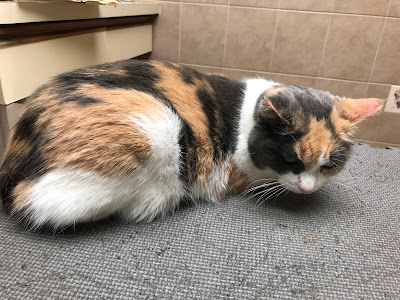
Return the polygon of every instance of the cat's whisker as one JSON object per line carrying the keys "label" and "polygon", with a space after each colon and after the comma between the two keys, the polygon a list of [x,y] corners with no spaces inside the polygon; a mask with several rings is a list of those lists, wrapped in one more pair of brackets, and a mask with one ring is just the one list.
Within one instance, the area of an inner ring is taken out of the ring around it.
{"label": "cat's whisker", "polygon": [[266,187],[277,184],[279,182],[275,181],[271,181],[273,182],[268,182],[257,186],[250,189],[247,191],[252,191],[257,189]]}
{"label": "cat's whisker", "polygon": [[352,158],[357,159],[357,157],[351,154],[341,154],[341,156],[349,158]]}
{"label": "cat's whisker", "polygon": [[279,179],[276,179],[276,181],[285,183],[289,183],[287,181],[281,178],[277,178]]}
{"label": "cat's whisker", "polygon": [[[282,186],[276,186],[272,187],[257,194],[262,194],[258,199],[256,202],[256,204],[265,196],[263,195],[267,195],[267,194],[272,192],[280,188]],[[256,196],[255,194],[254,196]]]}
{"label": "cat's whisker", "polygon": [[286,191],[286,189],[284,186],[283,189],[279,194],[275,196],[275,202],[281,194]]}
{"label": "cat's whisker", "polygon": [[[334,159],[337,161],[342,163],[346,163],[346,161],[337,159]],[[335,164],[333,161],[332,164]],[[337,165],[337,164],[336,163],[336,165]]]}
{"label": "cat's whisker", "polygon": [[253,198],[260,194],[261,194],[265,195],[263,194],[268,193],[280,187],[280,185],[276,185],[278,186],[274,186],[267,188],[269,189],[263,190],[262,191],[257,193],[254,195],[252,195]]}
{"label": "cat's whisker", "polygon": [[[278,181],[277,184],[278,185],[275,185],[263,191],[264,192],[260,198],[264,197],[264,195],[265,195],[276,190],[277,189],[283,187]],[[258,193],[255,195],[253,196],[255,196],[261,193],[260,191],[259,193]]]}
{"label": "cat's whisker", "polygon": [[242,193],[241,196],[243,197],[250,194],[255,191],[261,189],[262,189],[275,184],[276,183],[269,183],[271,184],[266,184],[257,186],[250,189]]}
{"label": "cat's whisker", "polygon": [[260,206],[266,201],[271,198],[275,195],[279,193],[283,190],[284,192],[285,188],[283,186],[279,186],[279,189],[278,189],[272,193],[273,194],[267,196],[258,206]]}
{"label": "cat's whisker", "polygon": [[246,195],[247,195],[255,190],[256,190],[267,187],[273,185],[277,183],[276,180],[271,181],[273,182],[268,182],[264,184],[256,186],[248,190],[243,192],[240,195],[242,200]]}
{"label": "cat's whisker", "polygon": [[[272,191],[265,191],[259,198],[256,202],[255,204],[256,204],[258,208],[259,206],[260,205],[264,202],[263,197],[266,196],[268,197],[268,194]],[[258,206],[258,204],[261,200],[261,202]]]}
{"label": "cat's whisker", "polygon": [[260,180],[256,180],[248,184],[245,189],[246,190],[251,186],[256,183],[258,182],[265,181],[269,182],[270,181],[276,181],[276,179],[258,179]]}
{"label": "cat's whisker", "polygon": [[292,137],[295,143],[297,143],[298,142],[296,138],[290,133],[287,134]]}

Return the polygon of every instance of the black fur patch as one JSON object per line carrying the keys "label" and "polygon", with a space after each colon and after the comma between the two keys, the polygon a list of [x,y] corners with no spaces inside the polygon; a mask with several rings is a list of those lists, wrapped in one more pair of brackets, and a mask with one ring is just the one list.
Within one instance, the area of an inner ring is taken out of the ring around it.
{"label": "black fur patch", "polygon": [[326,118],[325,119],[325,125],[328,130],[329,130],[332,135],[333,138],[337,140],[341,139],[340,138],[337,132],[336,131],[334,126],[330,118],[328,117]]}
{"label": "black fur patch", "polygon": [[204,75],[196,71],[196,70],[185,67],[183,67],[180,71],[180,76],[185,83],[191,85],[193,85],[195,79],[199,79],[204,76]]}
{"label": "black fur patch", "polygon": [[251,131],[248,144],[250,156],[255,166],[260,169],[271,168],[278,173],[281,174],[287,173],[291,171],[295,174],[299,174],[305,170],[305,165],[299,160],[292,162],[286,161],[284,157],[291,156],[296,156],[294,149],[294,145],[296,140],[300,139],[303,133],[297,133],[289,135],[283,135],[276,133],[271,124],[265,123],[257,123]]}
{"label": "black fur patch", "polygon": [[291,100],[288,94],[283,91],[276,94],[270,96],[269,98],[275,107],[279,110],[288,111],[290,114],[297,109],[301,109],[303,113],[306,118],[315,117],[319,121],[325,118],[331,114],[332,108],[333,100],[331,95],[325,92],[308,88],[297,86],[291,86],[281,85],[287,91],[293,93],[294,97],[296,98],[295,101]]}
{"label": "black fur patch", "polygon": [[209,136],[213,143],[213,157],[214,161],[220,157],[221,153],[220,154],[221,145],[223,142],[223,138],[221,135],[221,131],[216,121],[216,115],[219,111],[219,107],[217,107],[216,101],[212,95],[210,95],[208,91],[203,88],[199,88],[196,93],[199,99],[202,104],[202,108],[208,120],[209,124]]}
{"label": "black fur patch", "polygon": [[85,95],[79,94],[81,93],[75,93],[77,94],[68,95],[67,97],[63,97],[62,100],[63,103],[73,102],[82,106],[87,106],[93,104],[101,103],[102,101],[98,99],[93,98]]}
{"label": "black fur patch", "polygon": [[238,140],[237,137],[237,131],[240,114],[240,110],[242,106],[244,96],[245,86],[244,82],[234,80],[218,75],[205,75],[215,93],[215,98],[218,103],[219,111],[223,125],[220,129],[219,127],[221,139],[221,149],[224,156],[230,152],[232,153],[236,148]]}
{"label": "black fur patch", "polygon": [[25,140],[30,142],[28,143],[31,143],[35,141],[36,133],[36,123],[39,118],[40,115],[43,111],[43,109],[32,109],[27,111],[20,117],[20,118],[15,127],[15,137],[19,140]]}
{"label": "black fur patch", "polygon": [[194,182],[197,177],[196,169],[197,155],[197,147],[195,139],[191,128],[187,123],[183,123],[180,136],[179,143],[181,153],[180,180],[187,186]]}
{"label": "black fur patch", "polygon": [[39,117],[41,110],[28,110],[23,114],[21,118],[17,123],[15,129],[15,139],[28,145],[31,145],[27,152],[21,153],[15,151],[6,156],[0,168],[0,195],[2,199],[5,212],[10,213],[13,200],[11,196],[14,189],[21,181],[28,180],[32,181],[47,172],[47,168],[45,166],[45,162],[41,154],[40,149],[41,145],[44,140],[44,134],[37,129],[35,124]]}
{"label": "black fur patch", "polygon": [[[78,87],[83,84],[95,84],[105,88],[113,89],[117,88],[126,89],[133,89],[151,94],[155,93],[160,94],[160,92],[155,88],[155,84],[159,78],[153,66],[147,62],[132,60],[125,60],[117,63],[120,69],[126,73],[123,75],[115,74],[111,72],[109,73],[103,71],[108,65],[100,65],[91,68],[89,73],[87,69],[80,69],[70,72],[62,74],[56,77],[56,81],[62,83],[60,94],[65,93],[74,93]],[[96,70],[100,70],[97,73]]]}

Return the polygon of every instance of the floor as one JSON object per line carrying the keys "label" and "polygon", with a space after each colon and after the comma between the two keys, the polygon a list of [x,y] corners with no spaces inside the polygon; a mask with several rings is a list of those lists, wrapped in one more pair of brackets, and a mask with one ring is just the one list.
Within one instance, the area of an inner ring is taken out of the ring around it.
{"label": "floor", "polygon": [[365,145],[356,145],[350,162],[342,173],[327,184],[322,190],[307,196],[289,194],[282,198],[272,198],[264,202],[242,197],[232,197],[218,204],[204,204],[183,208],[175,214],[149,224],[128,224],[112,219],[90,224],[63,233],[29,232],[0,212],[0,299],[230,299],[268,299],[277,297],[295,299],[315,298],[322,299],[400,299],[400,203],[399,199],[400,149],[375,149]]}

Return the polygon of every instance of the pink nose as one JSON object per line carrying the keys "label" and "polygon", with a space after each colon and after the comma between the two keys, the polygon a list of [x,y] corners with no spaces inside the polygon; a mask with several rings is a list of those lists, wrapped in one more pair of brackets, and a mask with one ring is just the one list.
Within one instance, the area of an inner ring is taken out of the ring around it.
{"label": "pink nose", "polygon": [[313,188],[306,188],[299,185],[299,187],[298,185],[300,191],[305,194],[310,194],[313,190]]}

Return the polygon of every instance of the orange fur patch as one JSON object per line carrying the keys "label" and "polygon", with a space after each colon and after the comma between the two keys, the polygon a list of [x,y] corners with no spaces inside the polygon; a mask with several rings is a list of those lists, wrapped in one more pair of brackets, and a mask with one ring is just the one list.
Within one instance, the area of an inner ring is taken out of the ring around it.
{"label": "orange fur patch", "polygon": [[318,121],[314,118],[312,118],[309,125],[309,132],[304,136],[296,143],[294,147],[297,154],[299,158],[303,161],[305,165],[307,170],[313,167],[317,163],[322,154],[324,158],[328,158],[330,153],[334,146],[334,141],[332,138],[332,134],[326,126],[324,121]]}
{"label": "orange fur patch", "polygon": [[120,64],[114,62],[112,63],[108,63],[98,66],[91,67],[87,68],[83,71],[82,70],[82,74],[90,76],[106,75],[123,76],[127,76],[129,75],[127,71],[123,68],[121,68]]}
{"label": "orange fur patch", "polygon": [[335,132],[343,139],[348,139],[347,136],[351,131],[352,127],[352,123],[348,120],[341,117],[339,112],[336,106],[334,106],[331,113],[330,118],[333,125],[335,129]]}
{"label": "orange fur patch", "polygon": [[287,91],[287,89],[286,88],[281,86],[277,86],[277,87],[269,89],[266,92],[266,97],[271,97],[269,96],[275,95],[281,92],[281,93]]}
{"label": "orange fur patch", "polygon": [[[213,89],[207,81],[196,78],[194,78],[194,84],[188,84],[183,81],[177,69],[183,68],[182,66],[174,64],[175,70],[162,63],[152,62],[152,64],[159,72],[160,76],[160,80],[157,86],[172,103],[179,114],[187,123],[192,130],[197,143],[197,155],[196,170],[199,180],[206,184],[210,173],[213,167],[213,143],[209,135],[209,124],[208,119],[202,108],[202,104],[196,93],[199,88],[204,88],[212,97],[215,94]],[[222,122],[220,117],[216,116],[217,127]]]}
{"label": "orange fur patch", "polygon": [[165,113],[166,109],[162,103],[151,95],[137,90],[119,89],[120,88],[112,89],[106,88],[93,84],[83,84],[76,90],[86,96],[101,100],[104,103],[98,104],[104,107],[105,105],[107,109],[115,109],[127,116],[136,115],[144,116],[147,118],[155,120],[160,116]]}
{"label": "orange fur patch", "polygon": [[292,101],[296,101],[295,95],[294,94],[291,90],[287,88],[282,86],[277,86],[279,87],[272,88],[266,91],[266,97],[270,97],[272,96],[280,93],[283,94]]}
{"label": "orange fur patch", "polygon": [[245,191],[246,187],[248,183],[248,176],[236,166],[236,164],[231,159],[230,165],[228,185],[227,192],[230,193],[234,194],[238,194],[244,191]]}
{"label": "orange fur patch", "polygon": [[293,113],[292,126],[293,124],[293,131],[302,132],[306,130],[306,127],[307,119],[302,112],[303,111],[298,110]]}
{"label": "orange fur patch", "polygon": [[12,205],[12,209],[13,211],[17,211],[23,208],[24,204],[25,205],[30,194],[32,189],[33,183],[27,180],[23,180],[15,187],[12,193],[13,198],[14,200]]}
{"label": "orange fur patch", "polygon": [[50,166],[77,168],[106,175],[117,175],[122,176],[131,174],[146,161],[148,160],[151,154],[151,147],[149,139],[128,119],[137,115],[143,115],[149,118],[157,118],[157,114],[165,112],[165,108],[157,99],[145,93],[134,90],[116,89],[109,89],[100,87],[93,84],[83,84],[79,89],[84,95],[103,101],[92,105],[81,106],[72,102],[61,104],[57,103],[48,108],[41,116],[39,126],[47,124],[51,138],[42,151]]}

